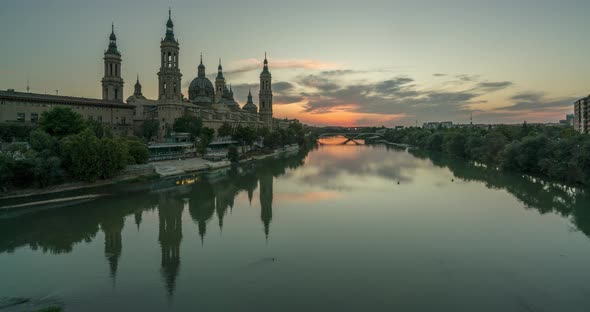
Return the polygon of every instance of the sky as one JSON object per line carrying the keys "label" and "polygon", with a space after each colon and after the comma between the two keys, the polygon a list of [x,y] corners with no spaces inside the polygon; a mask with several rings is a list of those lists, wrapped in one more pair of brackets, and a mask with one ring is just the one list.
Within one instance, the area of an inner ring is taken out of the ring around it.
{"label": "sky", "polygon": [[175,26],[175,34],[180,43],[180,67],[183,74],[183,94],[188,95],[187,87],[197,74],[199,55],[203,53],[208,76],[214,79],[218,62],[222,59],[226,79],[233,87],[236,100],[241,104],[246,103],[248,88],[252,89],[256,105],[262,62],[267,51],[273,83],[275,117],[295,118],[312,125],[373,126],[392,126],[448,120],[458,123],[468,123],[472,115],[474,123],[556,122],[573,112],[573,101],[590,94],[590,1],[502,0],[450,0],[380,1],[323,0],[273,1],[251,0],[200,1],[190,0],[24,0],[14,1],[2,0],[0,15],[3,42],[0,46],[0,89],[25,90],[28,81],[33,92],[99,98],[101,94],[102,60],[113,22],[123,60],[122,71],[125,82],[125,96],[133,94],[133,86],[138,74],[147,98],[156,98],[160,39],[164,36],[169,6]]}

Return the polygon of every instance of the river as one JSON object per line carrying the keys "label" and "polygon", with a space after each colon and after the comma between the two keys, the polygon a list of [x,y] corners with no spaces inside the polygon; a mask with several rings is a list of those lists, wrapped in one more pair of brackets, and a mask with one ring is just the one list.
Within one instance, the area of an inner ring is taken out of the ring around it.
{"label": "river", "polygon": [[317,149],[206,174],[112,186],[84,193],[102,195],[96,199],[67,206],[25,210],[0,216],[0,297],[57,298],[70,311],[569,311],[590,310],[590,200],[586,192],[529,177],[502,173],[473,164],[377,145],[337,144],[343,140],[327,139]]}

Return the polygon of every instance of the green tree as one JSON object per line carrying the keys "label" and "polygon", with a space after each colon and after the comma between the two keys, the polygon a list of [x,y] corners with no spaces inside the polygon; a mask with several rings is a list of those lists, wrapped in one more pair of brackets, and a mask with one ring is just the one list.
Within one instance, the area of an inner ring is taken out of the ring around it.
{"label": "green tree", "polygon": [[14,172],[14,159],[9,155],[0,151],[0,191],[5,191],[8,187],[12,185],[12,183]]}
{"label": "green tree", "polygon": [[5,142],[10,142],[24,140],[29,137],[30,132],[36,128],[36,126],[29,125],[25,124],[16,124],[8,123],[6,124],[0,124],[0,141]]}
{"label": "green tree", "polygon": [[57,153],[58,143],[57,139],[51,136],[47,133],[39,129],[38,129],[31,132],[29,136],[29,144],[32,149],[38,152],[45,152],[51,154]]}
{"label": "green tree", "polygon": [[201,132],[197,145],[197,149],[198,153],[202,155],[206,154],[206,150],[208,145],[212,142],[215,132],[212,128],[204,127]]}
{"label": "green tree", "polygon": [[86,127],[91,129],[99,139],[105,137],[112,138],[113,136],[111,129],[109,127],[105,127],[104,124],[98,121],[94,120],[87,120],[86,123]]}
{"label": "green tree", "polygon": [[86,126],[83,117],[68,107],[57,107],[47,111],[43,112],[39,121],[40,128],[52,136],[63,137],[81,132]]}
{"label": "green tree", "polygon": [[102,174],[102,169],[101,158],[104,154],[100,152],[101,147],[101,143],[92,130],[87,129],[78,134],[69,136],[63,139],[61,144],[62,148],[62,159],[66,164],[65,168],[71,173],[74,178],[86,181],[94,181]]}
{"label": "green tree", "polygon": [[237,163],[238,162],[240,157],[239,154],[238,149],[234,146],[230,146],[228,150],[227,158],[233,163]]}
{"label": "green tree", "polygon": [[150,120],[145,120],[142,125],[141,130],[141,136],[147,141],[151,141],[154,136],[155,138],[158,134],[159,126],[159,121],[154,119]]}
{"label": "green tree", "polygon": [[199,136],[201,131],[203,127],[202,119],[198,117],[186,115],[176,119],[173,126],[173,130],[176,132],[180,132],[189,133],[193,141]]}
{"label": "green tree", "polygon": [[36,182],[39,187],[43,188],[55,183],[62,178],[61,161],[59,157],[55,156],[44,157],[44,155],[39,155],[33,159],[33,166],[31,169]]}
{"label": "green tree", "polygon": [[130,138],[124,141],[127,146],[128,153],[130,157],[131,162],[130,160],[129,164],[143,164],[147,163],[149,157],[149,153],[146,144],[142,142],[136,138]]}
{"label": "green tree", "polygon": [[253,128],[249,127],[246,127],[238,126],[233,136],[233,139],[239,141],[241,144],[243,149],[245,145],[250,146],[253,144],[257,137],[256,132]]}
{"label": "green tree", "polygon": [[104,138],[99,141],[99,175],[104,179],[110,178],[112,177],[126,167],[129,158],[127,148],[123,142],[109,138]]}
{"label": "green tree", "polygon": [[229,123],[225,122],[224,122],[220,128],[217,131],[219,137],[230,136],[232,135],[232,127]]}

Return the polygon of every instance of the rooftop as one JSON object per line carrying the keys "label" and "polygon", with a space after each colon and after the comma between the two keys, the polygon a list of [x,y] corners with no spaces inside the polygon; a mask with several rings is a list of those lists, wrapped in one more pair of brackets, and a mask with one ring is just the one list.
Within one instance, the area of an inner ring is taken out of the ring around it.
{"label": "rooftop", "polygon": [[0,99],[16,100],[21,101],[27,101],[42,102],[59,104],[88,105],[93,105],[123,108],[134,108],[133,105],[122,103],[123,102],[110,101],[99,99],[76,97],[43,94],[19,92],[9,89],[10,90],[0,90]]}

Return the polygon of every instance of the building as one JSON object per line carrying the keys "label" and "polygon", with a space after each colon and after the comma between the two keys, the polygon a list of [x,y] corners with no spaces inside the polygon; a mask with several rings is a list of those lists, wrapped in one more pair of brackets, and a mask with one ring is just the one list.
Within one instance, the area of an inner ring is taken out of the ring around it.
{"label": "building", "polygon": [[33,124],[37,123],[42,113],[58,106],[71,108],[73,111],[78,113],[88,120],[94,120],[102,123],[118,135],[132,134],[132,129],[135,106],[117,101],[75,97],[19,92],[10,89],[6,91],[0,91],[0,122],[5,123],[16,123]]}
{"label": "building", "polygon": [[589,128],[588,115],[588,108],[590,101],[590,94],[589,96],[578,100],[574,103],[574,117],[573,124],[575,130],[581,133],[588,133]]}
{"label": "building", "polygon": [[450,121],[445,121],[443,122],[427,122],[423,124],[423,128],[428,129],[448,128],[449,128],[453,127],[453,123]]}
{"label": "building", "polygon": [[81,98],[17,92],[13,90],[0,91],[0,122],[12,122],[35,123],[43,112],[55,106],[68,106],[88,119],[93,119],[103,123],[111,128],[115,134],[127,134],[138,133],[144,123],[150,119],[159,123],[158,141],[163,141],[171,132],[175,120],[186,115],[201,117],[204,126],[217,130],[225,123],[229,123],[232,127],[247,126],[256,128],[267,127],[271,129],[286,128],[289,124],[298,121],[273,118],[273,108],[272,79],[266,54],[260,76],[260,86],[259,95],[260,111],[253,101],[251,91],[248,95],[247,102],[242,108],[235,99],[231,84],[228,89],[220,58],[215,85],[206,76],[206,70],[203,64],[203,55],[197,70],[197,77],[192,80],[188,90],[188,99],[182,93],[182,74],[180,70],[180,45],[174,34],[174,25],[170,9],[164,38],[160,40],[160,69],[158,73],[158,99],[148,99],[142,93],[142,86],[138,75],[133,94],[124,101],[124,82],[122,78],[122,55],[118,49],[114,26],[109,36],[109,44],[104,53],[104,73],[101,83],[102,99]]}
{"label": "building", "polygon": [[263,64],[263,68],[260,77],[260,89],[259,93],[260,111],[253,101],[251,91],[249,91],[247,102],[242,108],[235,99],[232,87],[228,84],[223,72],[223,66],[220,58],[214,83],[207,78],[202,53],[197,72],[197,76],[190,82],[187,99],[180,93],[182,75],[178,66],[180,59],[180,47],[174,33],[174,25],[169,10],[169,16],[166,26],[166,33],[161,42],[161,68],[158,74],[159,84],[159,95],[158,100],[151,100],[144,97],[141,93],[141,84],[137,80],[134,95],[128,98],[127,102],[136,106],[134,118],[135,127],[139,128],[144,121],[151,120],[157,120],[160,128],[158,137],[160,141],[171,132],[175,120],[180,117],[189,115],[201,118],[204,126],[217,130],[225,123],[229,123],[232,127],[243,126],[248,126],[256,128],[267,127],[271,129],[284,128],[296,120],[273,119],[272,106],[272,79],[266,54]]}
{"label": "building", "polygon": [[567,114],[565,119],[559,121],[559,125],[562,126],[569,127],[573,127],[574,121],[574,114]]}

